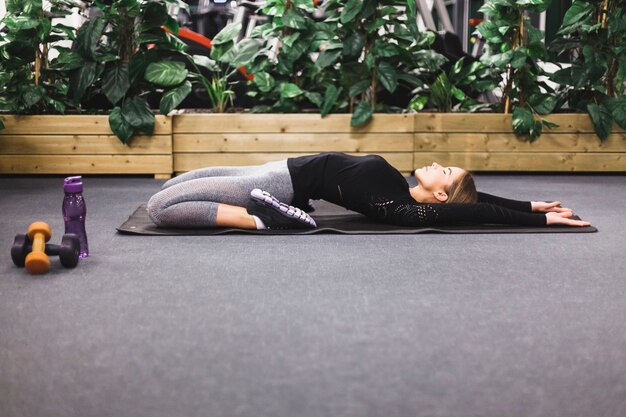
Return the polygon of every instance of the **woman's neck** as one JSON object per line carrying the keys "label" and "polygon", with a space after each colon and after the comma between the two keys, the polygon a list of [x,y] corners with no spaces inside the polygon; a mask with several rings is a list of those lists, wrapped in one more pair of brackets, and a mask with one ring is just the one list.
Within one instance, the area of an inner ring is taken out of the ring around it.
{"label": "woman's neck", "polygon": [[413,199],[420,203],[427,203],[431,202],[429,198],[430,196],[432,200],[432,194],[426,191],[418,184],[417,186],[409,188],[409,192]]}

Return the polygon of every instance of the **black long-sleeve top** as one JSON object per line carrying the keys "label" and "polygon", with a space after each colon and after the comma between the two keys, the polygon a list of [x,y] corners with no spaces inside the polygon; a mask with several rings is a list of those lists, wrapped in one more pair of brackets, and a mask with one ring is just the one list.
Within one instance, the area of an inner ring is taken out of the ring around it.
{"label": "black long-sleeve top", "polygon": [[332,152],[293,158],[289,158],[287,162],[294,189],[294,199],[293,204],[299,207],[307,207],[309,199],[323,199],[379,221],[402,226],[424,226],[464,222],[488,224],[509,224],[543,226],[547,224],[545,215],[532,213],[530,202],[511,200],[478,192],[478,204],[459,204],[451,203],[439,204],[419,203],[410,195],[408,183],[403,175],[383,158],[377,155],[355,156]]}

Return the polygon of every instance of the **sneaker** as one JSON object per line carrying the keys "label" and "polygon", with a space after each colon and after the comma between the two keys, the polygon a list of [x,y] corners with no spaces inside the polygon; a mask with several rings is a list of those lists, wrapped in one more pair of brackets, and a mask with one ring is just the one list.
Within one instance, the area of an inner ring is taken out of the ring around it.
{"label": "sneaker", "polygon": [[298,208],[281,202],[269,193],[258,189],[251,190],[251,200],[247,208],[248,213],[259,217],[269,229],[279,229],[314,228],[318,226],[310,215]]}

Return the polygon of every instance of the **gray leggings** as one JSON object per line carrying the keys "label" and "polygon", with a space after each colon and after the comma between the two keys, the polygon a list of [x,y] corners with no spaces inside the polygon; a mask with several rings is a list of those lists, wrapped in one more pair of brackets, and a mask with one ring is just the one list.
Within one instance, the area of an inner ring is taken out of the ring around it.
{"label": "gray leggings", "polygon": [[159,226],[188,227],[216,227],[217,208],[220,203],[236,206],[246,207],[250,199],[250,192],[255,188],[259,188],[272,194],[281,201],[291,204],[294,194],[293,187],[286,160],[282,160],[257,166],[231,167],[211,167],[194,170],[169,180],[162,186],[162,190],[151,197],[147,206],[149,216],[154,223]]}

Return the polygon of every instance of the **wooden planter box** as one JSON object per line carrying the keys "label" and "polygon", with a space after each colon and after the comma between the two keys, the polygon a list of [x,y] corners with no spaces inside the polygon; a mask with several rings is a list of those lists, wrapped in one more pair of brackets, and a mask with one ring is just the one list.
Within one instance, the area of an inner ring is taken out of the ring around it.
{"label": "wooden planter box", "polygon": [[153,174],[157,178],[170,178],[173,171],[172,152],[171,117],[157,116],[153,136],[137,136],[132,139],[130,145],[124,145],[114,136],[109,127],[108,116],[72,115],[57,116],[53,115],[21,116],[0,115],[6,128],[0,131],[0,173],[21,174]]}
{"label": "wooden planter box", "polygon": [[181,114],[174,117],[173,128],[174,171],[178,173],[212,165],[253,165],[296,156],[332,151],[343,152],[356,155],[363,154],[379,154],[401,171],[408,172],[413,169],[413,129],[414,119],[412,114],[377,114],[371,123],[362,128],[350,128],[350,114],[334,114],[321,118],[319,114]]}
{"label": "wooden planter box", "polygon": [[350,128],[350,114],[335,114],[322,118],[317,114],[182,114],[170,117],[157,116],[154,135],[134,137],[130,146],[122,145],[108,128],[108,116],[0,116],[6,128],[0,131],[0,174],[152,174],[160,178],[206,166],[225,165],[253,165],[295,156],[331,151],[355,154],[379,154],[404,173],[435,161],[445,165],[461,166],[473,171],[626,172],[626,133],[614,125],[613,134],[603,143],[596,137],[589,116],[582,114],[551,114],[547,119],[561,126],[547,131],[534,143],[516,137],[511,130],[511,116],[499,114],[422,113],[418,114],[375,114],[371,123],[361,128]]}
{"label": "wooden planter box", "polygon": [[547,120],[558,124],[559,128],[547,129],[533,144],[512,134],[511,115],[495,114],[461,114],[425,113],[415,115],[415,143],[414,166],[420,167],[433,161],[446,165],[460,166],[473,171],[543,171],[564,172],[568,171],[587,172],[626,172],[626,133],[615,124],[612,133],[602,144],[596,135],[589,116],[585,114],[557,114],[546,116]]}

